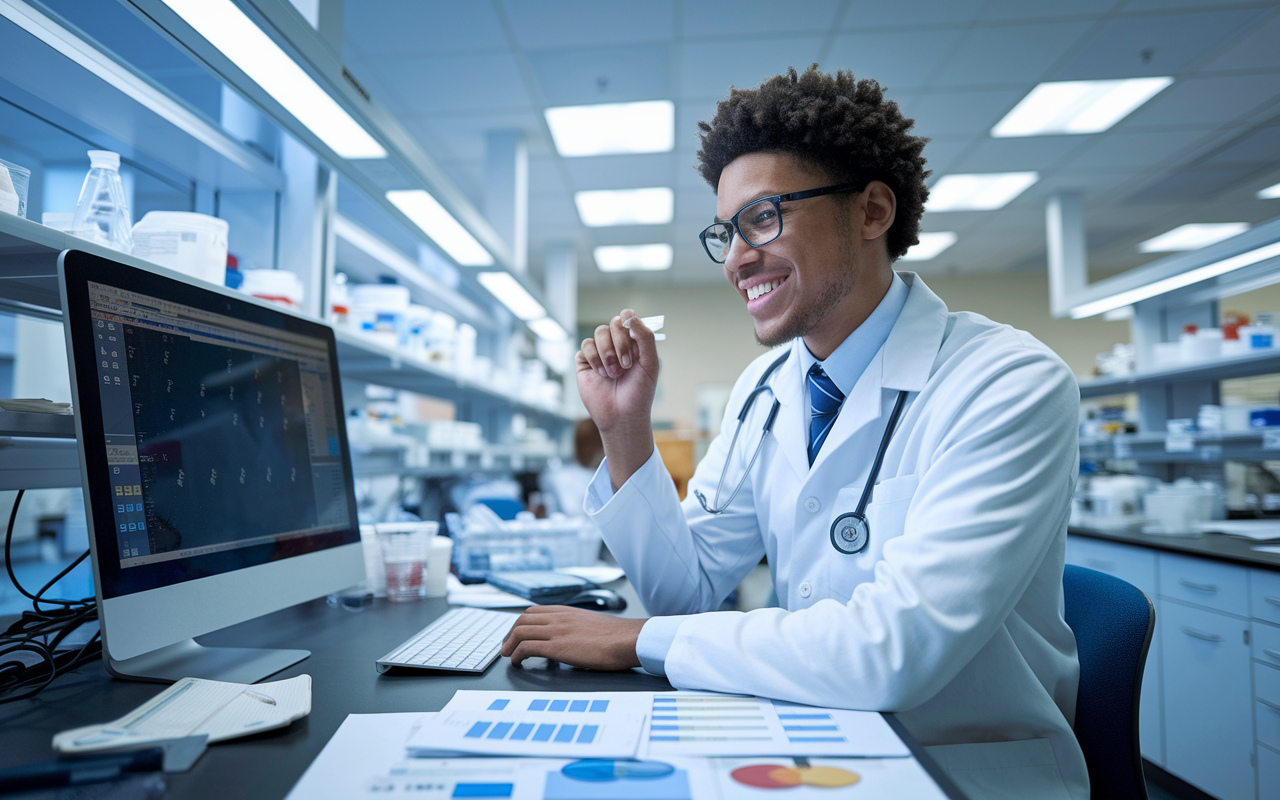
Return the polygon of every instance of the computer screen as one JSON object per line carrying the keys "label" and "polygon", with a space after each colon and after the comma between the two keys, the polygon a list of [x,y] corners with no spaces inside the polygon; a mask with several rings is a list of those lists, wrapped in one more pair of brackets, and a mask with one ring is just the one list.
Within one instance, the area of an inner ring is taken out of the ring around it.
{"label": "computer screen", "polygon": [[[138,598],[127,606],[129,615],[167,613],[154,607],[164,597],[178,604],[207,602],[263,613],[358,582],[363,571],[338,569],[351,580],[322,588],[311,579],[312,567],[265,574],[260,568],[353,544],[358,551],[359,532],[333,333],[327,326],[174,277],[163,270],[145,270],[70,250],[63,256],[66,325],[76,387],[76,408],[88,507],[93,525],[95,580],[107,613],[113,599]],[[229,617],[214,610],[191,636],[221,627]],[[143,600],[140,594],[196,583],[197,594],[163,594]],[[115,642],[135,638],[137,625],[122,637],[120,611],[103,628],[116,630]],[[182,613],[199,618],[204,611],[186,607]]]}

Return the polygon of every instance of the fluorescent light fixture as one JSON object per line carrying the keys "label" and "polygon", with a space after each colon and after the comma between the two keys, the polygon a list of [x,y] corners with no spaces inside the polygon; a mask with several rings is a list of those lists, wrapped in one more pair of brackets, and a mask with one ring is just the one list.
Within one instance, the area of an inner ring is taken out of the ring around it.
{"label": "fluorescent light fixture", "polygon": [[384,158],[388,154],[373,137],[262,30],[230,0],[162,0],[165,4],[222,53],[339,156],[348,159]]}
{"label": "fluorescent light fixture", "polygon": [[901,261],[926,261],[935,258],[957,241],[957,234],[953,232],[932,232],[919,234],[919,243],[913,246],[901,257]]}
{"label": "fluorescent light fixture", "polygon": [[491,266],[494,262],[493,257],[434,197],[424,190],[392,190],[385,193],[387,199],[395,205],[434,242],[459,264],[465,266]]}
{"label": "fluorescent light fixture", "polygon": [[1243,222],[1211,223],[1185,224],[1158,236],[1142,242],[1138,245],[1138,250],[1142,253],[1188,251],[1198,249],[1235,236],[1248,230],[1251,225]]}
{"label": "fluorescent light fixture", "polygon": [[668,244],[647,244],[645,245],[611,246],[602,246],[594,249],[594,258],[600,271],[605,272],[648,271],[657,271],[669,269],[673,261],[673,247]]}
{"label": "fluorescent light fixture", "polygon": [[1171,77],[1112,80],[1047,82],[1039,84],[991,129],[991,135],[998,138],[1061,134],[1089,134],[1107,130],[1173,82]]}
{"label": "fluorescent light fixture", "polygon": [[934,212],[977,210],[995,210],[1003,207],[1036,182],[1039,177],[1038,172],[1014,172],[1010,173],[958,174],[943,176],[930,190],[930,195],[925,207],[925,211]]}
{"label": "fluorescent light fixture", "polygon": [[556,320],[550,317],[544,317],[526,322],[530,330],[541,339],[551,342],[559,342],[568,340],[568,333]]}
{"label": "fluorescent light fixture", "polygon": [[494,271],[479,273],[477,277],[480,283],[514,315],[523,321],[535,320],[547,316],[544,308],[510,273]]}
{"label": "fluorescent light fixture", "polygon": [[669,152],[674,148],[674,104],[670,100],[548,108],[545,114],[557,151],[563,156],[570,157],[616,154]]}
{"label": "fluorescent light fixture", "polygon": [[1234,271],[1271,258],[1280,257],[1280,241],[1238,255],[1130,290],[1118,293],[1109,297],[1083,304],[1070,310],[1072,319],[1081,319],[1133,304],[1153,297]]}
{"label": "fluorescent light fixture", "polygon": [[589,227],[665,224],[673,220],[674,196],[671,188],[643,188],[626,190],[604,190],[582,191],[575,193],[575,203],[583,223]]}
{"label": "fluorescent light fixture", "polygon": [[1261,190],[1257,194],[1258,199],[1280,199],[1280,183],[1276,184]]}

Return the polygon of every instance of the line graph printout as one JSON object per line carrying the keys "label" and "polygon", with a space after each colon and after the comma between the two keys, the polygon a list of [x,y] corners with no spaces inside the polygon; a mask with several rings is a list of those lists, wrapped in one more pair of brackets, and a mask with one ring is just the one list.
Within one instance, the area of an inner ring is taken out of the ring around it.
{"label": "line graph printout", "polygon": [[754,697],[690,692],[654,693],[641,757],[712,756],[820,756],[907,757],[909,750],[878,713],[821,708],[791,704]]}
{"label": "line graph printout", "polygon": [[572,758],[631,758],[637,753],[652,697],[651,693],[506,692],[460,690],[433,719],[424,723],[407,744],[408,750],[416,756],[473,755],[536,756]]}

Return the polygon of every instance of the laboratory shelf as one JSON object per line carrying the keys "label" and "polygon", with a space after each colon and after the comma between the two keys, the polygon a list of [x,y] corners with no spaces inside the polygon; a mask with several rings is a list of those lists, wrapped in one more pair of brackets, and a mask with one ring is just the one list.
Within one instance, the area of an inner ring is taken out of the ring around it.
{"label": "laboratory shelf", "polygon": [[73,415],[14,412],[0,410],[0,437],[23,437],[65,439],[74,439],[76,434]]}
{"label": "laboratory shelf", "polygon": [[557,410],[529,403],[515,393],[501,392],[479,381],[466,379],[427,361],[396,351],[353,331],[335,329],[341,374],[344,378],[475,405],[509,407],[531,416],[559,423],[573,422],[572,418]]}
{"label": "laboratory shelf", "polygon": [[1175,383],[1232,379],[1280,372],[1280,350],[1269,350],[1261,353],[1224,358],[1160,370],[1147,371],[1127,376],[1081,381],[1079,386],[1081,398],[1102,397],[1129,393],[1145,387]]}
{"label": "laboratory shelf", "polygon": [[1080,456],[1082,461],[1099,461],[1113,459],[1130,460],[1149,463],[1190,463],[1219,462],[1227,460],[1253,461],[1280,460],[1280,429],[1260,429],[1248,431],[1191,434],[1189,450],[1187,437],[1173,437],[1175,450],[1169,451],[1170,436],[1160,433],[1118,434],[1109,438],[1080,441]]}

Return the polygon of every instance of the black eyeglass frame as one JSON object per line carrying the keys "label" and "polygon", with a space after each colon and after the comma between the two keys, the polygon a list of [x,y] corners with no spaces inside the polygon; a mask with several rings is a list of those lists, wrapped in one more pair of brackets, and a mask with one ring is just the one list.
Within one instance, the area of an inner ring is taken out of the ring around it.
{"label": "black eyeglass frame", "polygon": [[[749,247],[758,248],[771,243],[781,236],[783,228],[780,203],[789,202],[838,193],[858,193],[864,190],[872,179],[865,179],[858,182],[841,184],[759,198],[744,205],[728,220],[718,221],[710,225],[698,235],[704,250],[714,263],[723,264],[728,258],[717,259],[707,244],[707,237],[713,228],[727,224]],[[754,244],[744,236],[738,223],[739,217],[744,210],[764,201],[771,201],[778,218],[778,231],[772,238],[758,244]],[[731,238],[723,252],[727,253],[732,244]]]}

